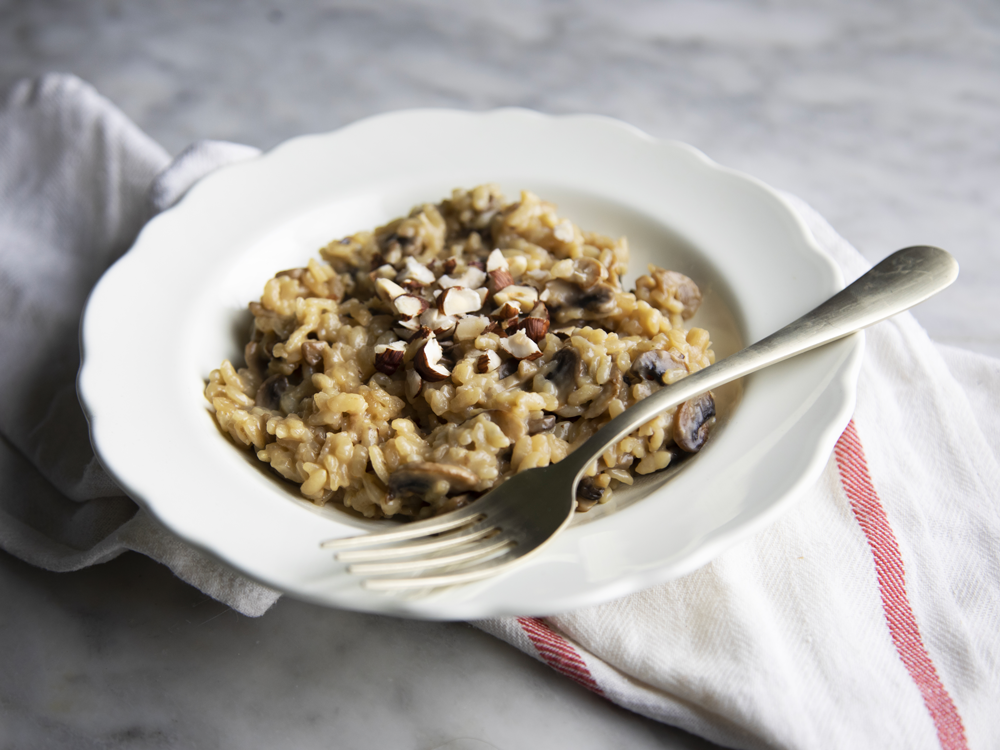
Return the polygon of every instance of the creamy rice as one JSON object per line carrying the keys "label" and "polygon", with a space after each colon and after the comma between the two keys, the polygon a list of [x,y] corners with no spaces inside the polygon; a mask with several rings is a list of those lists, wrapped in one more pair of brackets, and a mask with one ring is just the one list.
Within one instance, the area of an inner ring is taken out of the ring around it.
{"label": "creamy rice", "polygon": [[[266,283],[261,300],[249,304],[255,320],[241,370],[228,361],[212,372],[205,391],[221,428],[317,504],[335,503],[369,517],[427,517],[467,504],[515,472],[561,460],[610,419],[654,391],[714,362],[708,331],[684,326],[702,301],[696,283],[681,274],[651,266],[632,292],[621,287],[629,256],[627,242],[583,230],[556,214],[556,207],[525,191],[517,202],[508,203],[494,184],[469,190],[456,189],[448,200],[416,207],[407,217],[332,242],[304,267],[280,272]],[[699,450],[715,418],[710,395],[659,415],[606,451],[591,467],[578,493],[580,510],[609,500],[615,487],[666,467],[674,457]]]}

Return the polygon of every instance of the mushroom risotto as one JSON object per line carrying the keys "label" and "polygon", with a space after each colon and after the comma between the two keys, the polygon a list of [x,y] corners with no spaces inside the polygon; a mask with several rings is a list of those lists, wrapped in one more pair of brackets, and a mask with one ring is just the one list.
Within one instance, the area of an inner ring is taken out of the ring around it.
{"label": "mushroom risotto", "polygon": [[[650,266],[631,292],[621,287],[628,259],[627,241],[582,230],[529,191],[510,204],[493,184],[458,190],[440,203],[418,206],[406,217],[332,242],[304,267],[281,271],[265,284],[262,299],[249,305],[254,321],[242,370],[227,361],[211,373],[205,393],[223,430],[317,504],[336,503],[369,517],[429,517],[467,504],[516,472],[559,461],[613,417],[652,392],[714,362],[707,330],[684,327],[702,300],[696,283],[679,273]],[[632,484],[634,476],[664,469],[675,456],[699,451],[715,419],[713,397],[706,395],[659,415],[606,451],[590,468],[578,491],[579,510],[607,501],[618,484]]]}

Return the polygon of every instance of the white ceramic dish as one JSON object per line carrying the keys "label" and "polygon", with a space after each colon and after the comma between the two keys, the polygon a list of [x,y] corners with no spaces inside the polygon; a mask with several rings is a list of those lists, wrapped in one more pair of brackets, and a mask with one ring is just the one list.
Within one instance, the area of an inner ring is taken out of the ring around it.
{"label": "white ceramic dish", "polygon": [[319,509],[300,499],[218,431],[202,393],[208,373],[227,357],[239,362],[249,319],[246,306],[276,271],[306,262],[328,240],[387,221],[419,203],[440,200],[454,187],[498,181],[511,198],[523,187],[557,203],[561,212],[585,228],[630,238],[633,280],[649,261],[690,274],[706,293],[698,323],[710,329],[719,357],[771,332],[843,287],[839,271],[780,196],[754,179],[720,167],[686,144],[657,141],[618,121],[592,116],[549,117],[518,109],[480,113],[420,109],[374,117],[329,134],[296,138],[259,158],[220,170],[197,184],[177,206],[148,223],[134,246],[99,282],[88,305],[82,328],[84,362],[78,384],[98,455],[120,485],[175,533],[256,579],[300,598],[348,609],[434,619],[465,619],[511,614],[549,614],[614,598],[691,571],[769,522],[820,472],[853,408],[863,338],[858,335],[763,371],[722,395],[722,422],[709,446],[664,486],[637,502],[624,493],[616,502],[580,516],[560,538],[517,570],[492,580],[416,596],[368,592],[318,545],[322,539],[358,533],[371,524],[332,508]]}

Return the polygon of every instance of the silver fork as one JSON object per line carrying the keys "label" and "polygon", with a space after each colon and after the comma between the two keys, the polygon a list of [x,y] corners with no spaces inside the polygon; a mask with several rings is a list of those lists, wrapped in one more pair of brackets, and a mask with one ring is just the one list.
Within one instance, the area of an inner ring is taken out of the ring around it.
{"label": "silver fork", "polygon": [[958,263],[946,251],[931,246],[915,246],[895,252],[839,293],[784,328],[737,353],[665,387],[618,415],[562,461],[516,474],[468,506],[436,518],[409,523],[392,530],[323,542],[321,546],[340,550],[335,559],[349,564],[348,572],[363,576],[390,576],[364,579],[364,587],[379,590],[438,587],[471,582],[501,573],[535,553],[567,526],[575,511],[577,486],[590,465],[610,446],[663,411],[755,371],[856,332],[918,304],[948,286],[958,275]]}

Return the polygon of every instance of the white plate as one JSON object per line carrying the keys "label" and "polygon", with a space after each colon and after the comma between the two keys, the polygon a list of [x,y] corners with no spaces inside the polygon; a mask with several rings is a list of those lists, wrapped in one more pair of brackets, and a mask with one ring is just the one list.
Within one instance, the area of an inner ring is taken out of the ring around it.
{"label": "white plate", "polygon": [[372,524],[332,508],[319,509],[300,499],[219,432],[203,395],[205,379],[224,357],[239,361],[250,318],[245,308],[277,270],[302,264],[330,239],[383,223],[419,203],[439,201],[455,187],[498,181],[510,199],[526,188],[558,204],[561,212],[586,229],[630,237],[633,280],[651,260],[694,277],[706,295],[697,323],[710,329],[720,358],[777,329],[842,287],[841,275],[790,208],[769,187],[719,166],[688,145],[657,141],[620,122],[593,116],[552,117],[511,109],[477,114],[443,110],[407,111],[374,117],[329,134],[295,138],[259,158],[219,170],[197,184],[177,206],[149,222],[134,246],[99,282],[88,304],[82,330],[84,360],[78,386],[100,459],[124,489],[175,533],[267,585],[308,600],[347,609],[437,619],[549,614],[607,600],[690,572],[772,520],[819,474],[852,411],[863,342],[860,334],[764,371],[722,394],[722,421],[710,444],[666,485],[638,502],[627,497],[579,517],[554,543],[515,571],[489,581],[416,596],[368,592],[318,545],[322,539],[352,534]]}

